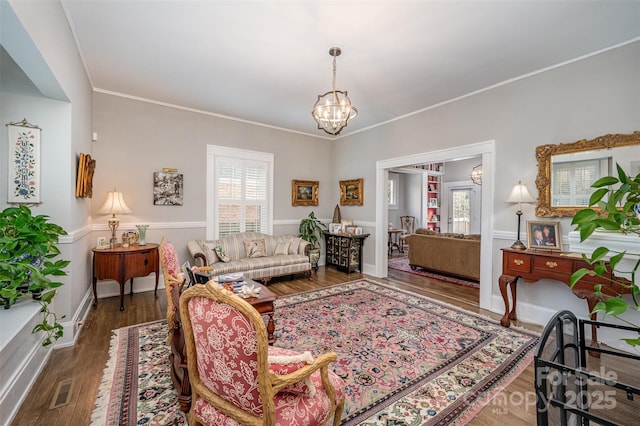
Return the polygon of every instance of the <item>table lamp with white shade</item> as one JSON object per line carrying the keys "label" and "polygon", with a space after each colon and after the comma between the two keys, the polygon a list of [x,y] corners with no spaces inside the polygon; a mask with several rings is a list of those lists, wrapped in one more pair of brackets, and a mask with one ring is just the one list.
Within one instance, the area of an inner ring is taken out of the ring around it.
{"label": "table lamp with white shade", "polygon": [[108,222],[108,226],[112,233],[110,243],[111,248],[115,247],[117,243],[116,231],[119,226],[119,220],[116,216],[116,214],[130,214],[132,212],[125,203],[123,194],[117,191],[115,187],[114,190],[107,193],[107,197],[102,207],[98,210],[97,214],[110,214],[112,215]]}
{"label": "table lamp with white shade", "polygon": [[520,240],[521,219],[522,213],[523,215],[521,208],[523,203],[531,203],[535,201],[535,200],[530,193],[526,185],[519,181],[518,184],[514,185],[510,194],[506,201],[506,202],[511,203],[518,203],[518,209],[516,213],[518,217],[517,237],[517,241],[512,244],[511,248],[513,249],[526,250],[527,247]]}

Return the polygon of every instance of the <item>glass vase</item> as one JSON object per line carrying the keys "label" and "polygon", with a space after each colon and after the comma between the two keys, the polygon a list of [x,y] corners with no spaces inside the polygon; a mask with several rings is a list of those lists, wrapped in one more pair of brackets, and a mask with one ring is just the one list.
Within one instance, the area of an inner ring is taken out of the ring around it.
{"label": "glass vase", "polygon": [[149,226],[150,225],[135,225],[138,230],[139,235],[139,239],[138,243],[141,247],[142,246],[146,245],[146,231]]}

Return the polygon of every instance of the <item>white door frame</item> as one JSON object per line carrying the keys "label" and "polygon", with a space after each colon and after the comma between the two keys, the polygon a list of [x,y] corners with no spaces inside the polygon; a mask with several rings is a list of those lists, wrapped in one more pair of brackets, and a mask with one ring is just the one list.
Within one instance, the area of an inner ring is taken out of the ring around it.
{"label": "white door frame", "polygon": [[482,156],[483,174],[481,222],[481,260],[480,283],[480,308],[490,309],[492,293],[492,253],[493,231],[493,208],[495,145],[494,140],[441,150],[376,161],[376,186],[375,277],[386,278],[388,265],[387,260],[387,222],[388,215],[387,206],[386,185],[389,169],[415,164],[433,162],[440,162],[479,156]]}

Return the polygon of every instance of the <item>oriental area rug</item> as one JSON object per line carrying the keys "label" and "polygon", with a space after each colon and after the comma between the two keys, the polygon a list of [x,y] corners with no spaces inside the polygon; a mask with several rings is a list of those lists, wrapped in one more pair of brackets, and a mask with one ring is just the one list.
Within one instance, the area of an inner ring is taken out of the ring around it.
{"label": "oriental area rug", "polygon": [[[330,367],[346,382],[346,401],[342,425],[427,425],[466,424],[499,392],[524,370],[531,361],[538,336],[525,330],[501,327],[497,322],[417,294],[400,290],[366,279],[276,299],[276,346],[310,351],[316,355],[328,350],[336,352],[339,359]],[[165,425],[186,424],[185,416],[180,410],[169,372],[169,348],[166,344],[166,321],[150,323],[116,330],[112,341],[111,358],[107,365],[91,424],[102,425]]]}
{"label": "oriental area rug", "polygon": [[415,270],[412,270],[407,257],[402,257],[398,258],[394,258],[388,259],[388,268],[412,274],[447,282],[468,287],[479,289],[479,283],[476,281],[468,280],[463,278],[446,275],[428,271],[419,267]]}

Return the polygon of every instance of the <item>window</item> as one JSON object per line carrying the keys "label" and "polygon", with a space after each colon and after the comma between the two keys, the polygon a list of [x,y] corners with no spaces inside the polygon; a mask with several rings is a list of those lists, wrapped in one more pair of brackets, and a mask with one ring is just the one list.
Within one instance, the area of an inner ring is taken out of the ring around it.
{"label": "window", "polygon": [[589,199],[594,190],[590,185],[601,177],[607,174],[609,169],[609,159],[595,159],[590,160],[565,162],[556,162],[552,163],[552,178],[553,186],[551,190],[552,202],[552,206],[588,206]]}
{"label": "window", "polygon": [[387,182],[387,186],[388,208],[393,209],[398,209],[398,197],[399,179],[399,175],[395,173],[389,173],[388,181]]}
{"label": "window", "polygon": [[273,202],[273,154],[214,146],[209,145],[208,149],[207,162],[207,239],[217,239],[238,232],[257,232],[272,233]]}

